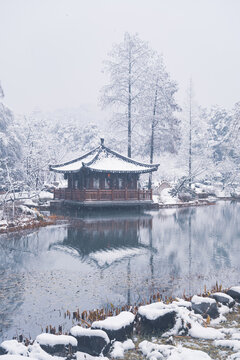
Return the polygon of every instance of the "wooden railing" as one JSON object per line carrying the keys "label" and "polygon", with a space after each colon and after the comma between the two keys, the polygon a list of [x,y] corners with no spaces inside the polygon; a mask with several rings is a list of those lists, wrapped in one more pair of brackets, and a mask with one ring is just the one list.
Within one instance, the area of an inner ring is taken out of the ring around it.
{"label": "wooden railing", "polygon": [[118,201],[127,200],[125,201],[132,200],[152,200],[152,190],[135,190],[127,189],[117,190],[119,189],[113,190],[84,190],[64,188],[54,189],[54,199],[60,199],[78,201]]}

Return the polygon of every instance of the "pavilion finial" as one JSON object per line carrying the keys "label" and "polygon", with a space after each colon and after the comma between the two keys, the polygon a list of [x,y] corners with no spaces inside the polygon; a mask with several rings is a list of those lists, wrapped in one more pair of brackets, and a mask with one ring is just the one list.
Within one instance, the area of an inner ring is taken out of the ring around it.
{"label": "pavilion finial", "polygon": [[101,146],[105,145],[104,144],[104,138],[101,137],[100,139],[101,141]]}

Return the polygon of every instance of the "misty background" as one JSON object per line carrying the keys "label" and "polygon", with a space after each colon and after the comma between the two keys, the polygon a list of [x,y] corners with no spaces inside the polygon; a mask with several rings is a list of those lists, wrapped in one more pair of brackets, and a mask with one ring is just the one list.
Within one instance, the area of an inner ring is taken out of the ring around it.
{"label": "misty background", "polygon": [[[107,85],[111,85],[110,70],[104,72],[104,63],[115,45],[120,46],[128,34],[130,39],[136,39],[146,45],[163,59],[162,71],[168,78],[172,88],[162,109],[160,105],[155,120],[152,116],[150,97],[154,82],[154,71],[148,78],[148,90],[134,107],[132,130],[132,156],[142,161],[159,162],[161,165],[153,180],[178,181],[183,175],[196,180],[220,181],[223,187],[230,186],[235,190],[239,185],[240,154],[238,144],[240,133],[240,75],[239,70],[240,56],[239,33],[240,28],[239,17],[240,3],[236,0],[205,0],[201,1],[179,0],[84,1],[78,0],[0,0],[0,78],[2,93],[0,100],[0,137],[1,163],[0,180],[3,188],[8,183],[20,180],[32,187],[37,187],[53,180],[53,175],[48,172],[49,164],[62,162],[80,154],[98,145],[100,136],[105,137],[107,145],[127,156],[127,131],[126,110],[116,106],[114,110],[106,100],[103,108],[103,90]],[[150,134],[154,123],[154,135]],[[150,143],[154,137],[154,148]],[[191,107],[191,120],[188,114]]]}
{"label": "misty background", "polygon": [[231,108],[239,99],[240,87],[240,75],[239,71],[240,55],[239,35],[240,31],[239,15],[240,11],[240,2],[236,0],[203,0],[199,1],[185,0],[130,0],[99,0],[84,1],[80,0],[0,0],[0,79],[5,92],[5,101],[15,112],[28,113],[37,108],[45,111],[87,105],[99,113],[97,105],[99,101],[99,90],[106,82],[106,76],[101,72],[102,64],[111,48],[112,44],[122,41],[124,32],[138,33],[141,39],[148,41],[151,47],[163,54],[167,68],[171,75],[179,84],[178,101],[183,101],[189,78],[193,78],[195,89],[199,103],[205,106],[216,104]]}

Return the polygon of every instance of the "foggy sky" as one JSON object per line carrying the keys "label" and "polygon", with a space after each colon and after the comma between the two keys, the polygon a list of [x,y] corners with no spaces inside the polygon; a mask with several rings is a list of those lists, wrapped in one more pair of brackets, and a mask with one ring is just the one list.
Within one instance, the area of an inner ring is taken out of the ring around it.
{"label": "foggy sky", "polygon": [[192,76],[197,102],[205,107],[214,104],[230,107],[240,99],[240,23],[239,19],[240,9],[240,1],[235,0],[37,0],[0,0],[0,80],[5,92],[5,102],[16,112],[28,112],[37,107],[44,110],[51,110],[68,107],[77,107],[83,104],[98,104],[99,90],[107,81],[102,71],[102,63],[111,49],[112,43],[122,41],[124,32],[137,33],[144,40],[149,41],[151,47],[164,55],[166,66],[171,75],[179,84],[179,92],[178,99],[182,102],[189,80]]}

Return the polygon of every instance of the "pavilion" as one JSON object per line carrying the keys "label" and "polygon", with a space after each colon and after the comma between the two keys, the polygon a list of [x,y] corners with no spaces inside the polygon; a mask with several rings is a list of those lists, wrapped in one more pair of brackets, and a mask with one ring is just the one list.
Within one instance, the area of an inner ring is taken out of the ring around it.
{"label": "pavilion", "polygon": [[139,162],[124,156],[110,149],[104,145],[104,139],[101,139],[101,144],[97,147],[85,154],[71,161],[56,165],[50,165],[50,170],[59,173],[63,173],[65,178],[68,182],[68,187],[54,190],[54,200],[59,200],[69,203],[88,206],[102,206],[143,204],[152,202],[152,189],[145,190],[139,188],[139,180],[140,174],[153,172],[158,170],[159,164],[148,164]]}

